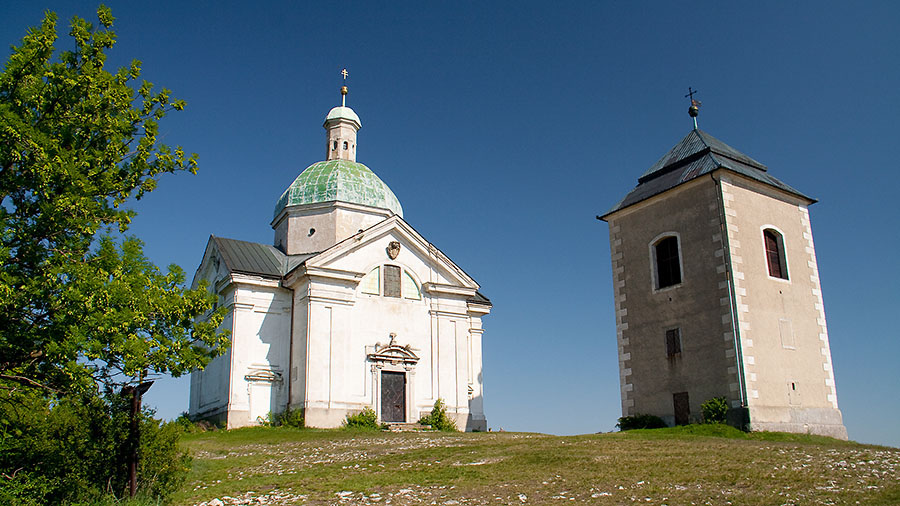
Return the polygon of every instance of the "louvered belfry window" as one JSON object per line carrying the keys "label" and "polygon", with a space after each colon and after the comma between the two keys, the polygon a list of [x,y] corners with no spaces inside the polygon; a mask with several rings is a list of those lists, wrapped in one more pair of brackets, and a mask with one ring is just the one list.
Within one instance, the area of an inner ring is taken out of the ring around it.
{"label": "louvered belfry window", "polygon": [[389,297],[394,297],[398,298],[401,297],[401,270],[399,266],[385,265],[384,268],[384,296]]}
{"label": "louvered belfry window", "polygon": [[781,234],[771,229],[766,229],[763,233],[764,237],[768,272],[770,276],[784,279],[788,279],[787,271],[784,252],[783,240]]}
{"label": "louvered belfry window", "polygon": [[657,278],[658,289],[663,288],[681,283],[681,277],[677,237],[671,236],[663,239],[656,244],[655,249],[656,256]]}

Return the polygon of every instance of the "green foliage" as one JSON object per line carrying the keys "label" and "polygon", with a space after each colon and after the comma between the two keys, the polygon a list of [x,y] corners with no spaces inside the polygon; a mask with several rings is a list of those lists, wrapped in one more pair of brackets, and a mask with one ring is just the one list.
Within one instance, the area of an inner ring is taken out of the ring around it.
{"label": "green foliage", "polygon": [[89,394],[98,390],[98,383],[135,382],[143,371],[181,375],[222,353],[228,344],[227,334],[216,331],[225,313],[210,311],[215,297],[204,289],[185,290],[183,271],[172,265],[164,274],[143,255],[141,241],[127,237],[118,244],[110,234],[124,234],[135,214],[125,205],[154,189],[161,174],[197,170],[196,156],[158,142],[158,122],[170,111],[184,109],[184,102],[173,98],[169,90],[154,91],[152,83],[138,81],[141,70],[138,60],[112,74],[104,68],[106,53],[116,42],[110,10],[102,6],[98,10],[99,28],[76,16],[69,25],[74,47],[56,52],[56,15],[48,12],[40,27],[32,28],[12,52],[0,78],[0,322],[0,388],[35,387],[49,392]]}
{"label": "green foliage", "polygon": [[[164,273],[145,257],[141,241],[125,235],[135,213],[126,206],[154,189],[163,173],[197,172],[196,156],[158,142],[158,122],[172,110],[183,110],[185,103],[139,79],[142,70],[137,60],[113,73],[105,69],[106,53],[116,42],[111,11],[102,5],[97,11],[98,27],[76,16],[70,23],[71,47],[57,50],[56,15],[48,11],[40,27],[32,28],[12,51],[0,77],[0,472],[0,504],[55,504],[69,502],[105,502],[124,492],[128,406],[119,396],[108,393],[158,372],[178,376],[205,365],[229,346],[227,332],[217,331],[226,310],[212,311],[215,296],[203,286],[185,290],[183,270],[172,265]],[[182,480],[189,458],[177,450],[178,424],[160,424],[147,411],[141,414],[139,485],[146,498],[166,497]]]}
{"label": "green foliage", "polygon": [[278,426],[297,428],[305,428],[305,421],[303,409],[294,409],[288,408],[275,416],[276,424]]}
{"label": "green foliage", "polygon": [[727,414],[729,409],[727,401],[725,397],[716,397],[711,399],[710,399],[701,404],[701,408],[703,423],[709,424],[720,423],[725,423],[727,419]]}
{"label": "green foliage", "polygon": [[663,420],[657,416],[644,414],[636,414],[636,415],[621,417],[618,420],[616,427],[623,431],[638,429],[648,429],[663,428],[667,426]]}
{"label": "green foliage", "polygon": [[435,402],[432,410],[429,415],[424,416],[419,420],[419,424],[431,426],[435,430],[452,432],[459,431],[454,421],[447,416],[446,407],[444,401],[439,397]]}
{"label": "green foliage", "polygon": [[294,409],[288,408],[282,412],[269,412],[264,419],[258,419],[259,424],[264,427],[283,427],[304,428],[305,424],[304,413],[302,409]]}
{"label": "green foliage", "polygon": [[[67,397],[51,402],[33,392],[14,392],[0,398],[0,467],[5,474],[0,480],[0,504],[33,504],[88,503],[104,502],[125,495],[127,488],[126,454],[129,431],[130,399],[114,394],[98,397]],[[139,416],[140,443],[139,494],[145,498],[164,499],[181,486],[190,468],[190,456],[178,448],[178,437],[182,430],[174,422],[162,423],[153,417],[153,411],[145,409]]]}
{"label": "green foliage", "polygon": [[353,428],[376,429],[376,430],[381,428],[377,420],[377,415],[373,409],[367,406],[360,413],[347,415],[344,424],[345,428]]}
{"label": "green foliage", "polygon": [[187,412],[182,412],[176,419],[172,421],[172,424],[180,429],[183,433],[194,433],[199,432],[202,430],[189,416]]}

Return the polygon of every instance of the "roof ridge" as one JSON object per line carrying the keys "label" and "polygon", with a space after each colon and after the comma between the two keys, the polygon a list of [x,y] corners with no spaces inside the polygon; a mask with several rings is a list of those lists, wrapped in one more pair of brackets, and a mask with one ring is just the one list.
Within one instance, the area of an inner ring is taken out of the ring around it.
{"label": "roof ridge", "polygon": [[698,129],[702,141],[710,147],[711,151],[715,153],[735,161],[746,164],[763,171],[767,171],[767,166],[749,156],[737,149],[722,141],[711,134]]}
{"label": "roof ridge", "polygon": [[705,156],[713,154],[713,148],[707,145],[705,147],[689,155],[687,155],[654,171],[653,172],[642,176],[638,179],[638,183],[641,184],[674,171]]}

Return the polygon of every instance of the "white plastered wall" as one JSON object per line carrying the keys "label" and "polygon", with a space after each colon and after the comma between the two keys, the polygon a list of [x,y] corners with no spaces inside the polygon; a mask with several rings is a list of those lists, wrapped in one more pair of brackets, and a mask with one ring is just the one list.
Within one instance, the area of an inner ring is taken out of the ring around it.
{"label": "white plastered wall", "polygon": [[[431,409],[437,398],[442,398],[460,428],[486,430],[482,399],[481,318],[490,307],[467,303],[478,286],[446,260],[440,252],[426,243],[406,226],[398,225],[400,218],[392,218],[390,223],[375,227],[358,237],[350,239],[335,253],[307,266],[304,274],[289,282],[295,290],[295,306],[309,307],[305,336],[295,335],[295,343],[306,341],[305,350],[295,350],[295,357],[305,356],[306,368],[304,379],[295,379],[291,405],[306,409],[307,425],[329,427],[340,425],[346,414],[371,406],[380,414],[379,374],[383,370],[405,371],[408,384],[405,420],[412,422]],[[358,285],[360,279],[375,267],[395,264],[411,275],[420,289],[421,299],[396,298],[360,293]],[[407,346],[419,359],[413,367],[398,368],[398,364],[375,364],[366,356],[390,342],[392,333],[397,345]],[[388,258],[388,246],[392,241],[400,242],[400,251],[395,259]],[[300,322],[295,322],[295,332],[301,331]]]}

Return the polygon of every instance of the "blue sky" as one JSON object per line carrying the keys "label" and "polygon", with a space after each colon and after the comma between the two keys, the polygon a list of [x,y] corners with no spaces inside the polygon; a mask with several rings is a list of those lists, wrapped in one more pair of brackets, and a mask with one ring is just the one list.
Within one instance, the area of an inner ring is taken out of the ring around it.
{"label": "blue sky", "polygon": [[[179,264],[191,276],[199,263],[209,234],[270,244],[272,210],[280,194],[305,167],[324,157],[323,116],[339,101],[340,69],[350,70],[348,104],[362,117],[357,159],[374,170],[401,200],[406,220],[475,278],[496,306],[485,322],[484,367],[486,412],[491,428],[571,434],[613,430],[620,407],[607,226],[595,220],[630,190],[642,173],[692,128],[684,96],[689,85],[699,91],[701,128],[767,165],[773,175],[820,201],[811,210],[840,406],[852,440],[900,446],[900,332],[895,321],[900,283],[897,184],[900,105],[900,4],[893,2],[755,2],[743,5],[719,2],[268,2],[111,2],[119,40],[108,61],[115,68],[135,58],[143,60],[144,77],[187,101],[187,111],[169,116],[160,127],[166,142],[200,154],[200,174],[165,177],[156,191],[134,206],[139,215],[130,231],[147,242],[147,252],[158,265]],[[0,43],[14,44],[51,9],[58,13],[63,28],[74,13],[95,21],[96,3],[7,0],[0,5]],[[189,382],[186,378],[159,380],[146,397],[162,416],[173,417],[187,409]]]}

